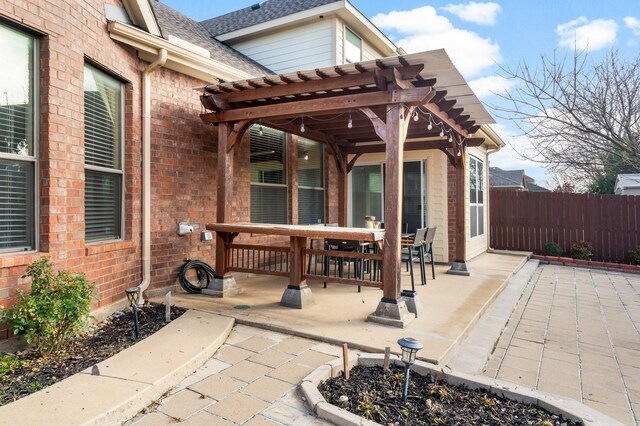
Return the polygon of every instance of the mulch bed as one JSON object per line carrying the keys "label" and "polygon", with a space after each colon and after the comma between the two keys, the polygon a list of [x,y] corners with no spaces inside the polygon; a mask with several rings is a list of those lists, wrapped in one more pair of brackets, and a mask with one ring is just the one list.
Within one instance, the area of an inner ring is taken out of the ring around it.
{"label": "mulch bed", "polygon": [[[114,355],[139,341],[134,339],[133,312],[128,311],[115,313],[92,329],[91,333],[75,339],[66,351],[48,358],[43,358],[35,351],[26,351],[13,355],[0,355],[0,406],[12,402],[53,384],[96,364]],[[149,304],[140,309],[138,313],[139,320],[140,340],[146,338],[165,326],[165,305]],[[171,320],[183,314],[185,309],[171,306]]]}
{"label": "mulch bed", "polygon": [[384,375],[382,367],[368,367],[356,366],[350,370],[350,377],[348,381],[341,377],[335,377],[324,382],[319,387],[320,392],[328,402],[368,419],[384,425],[532,425],[545,426],[582,424],[566,420],[562,416],[550,413],[535,406],[520,403],[492,395],[483,390],[470,390],[460,386],[452,386],[429,375],[421,376],[415,373],[411,373],[407,401],[403,402],[401,397],[404,374],[404,369],[392,365],[389,372]]}

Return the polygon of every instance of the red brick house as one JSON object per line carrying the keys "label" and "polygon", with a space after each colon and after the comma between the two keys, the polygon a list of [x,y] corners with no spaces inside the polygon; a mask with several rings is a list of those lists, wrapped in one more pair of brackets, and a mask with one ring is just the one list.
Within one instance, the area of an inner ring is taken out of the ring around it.
{"label": "red brick house", "polygon": [[[15,300],[16,290],[30,287],[21,277],[27,265],[41,256],[49,256],[57,267],[83,272],[99,286],[97,308],[107,307],[124,299],[124,289],[135,285],[150,290],[175,286],[178,270],[186,258],[199,258],[214,265],[216,241],[200,241],[200,231],[216,218],[217,194],[221,184],[217,177],[217,129],[199,119],[203,109],[196,89],[210,84],[269,75],[272,71],[212,36],[204,26],[155,1],[141,0],[34,1],[24,2],[9,0],[0,3],[0,43],[7,52],[0,71],[0,304],[7,306]],[[248,131],[233,152],[233,198],[225,202],[230,203],[231,221],[251,221],[252,149]],[[323,176],[321,187],[323,222],[341,222],[338,181],[338,167],[327,150],[314,151]],[[291,198],[298,194],[299,169],[287,168],[287,193],[289,209],[285,212],[288,223],[297,223],[300,213]],[[442,199],[455,195],[454,174],[447,166],[447,157],[443,152],[437,157],[444,181]],[[486,164],[487,148],[500,146],[499,138],[486,127],[478,131],[489,142],[476,148]],[[444,261],[457,260],[452,232],[443,234]],[[287,139],[293,148],[288,151],[290,163],[314,149],[296,151],[294,139]],[[177,230],[179,222],[187,222],[196,228],[192,235],[178,236]],[[449,217],[441,219],[452,230],[456,225],[455,212],[449,201]],[[487,249],[483,238],[479,250]],[[309,2],[306,13],[316,5]],[[263,237],[266,243],[275,239]]]}

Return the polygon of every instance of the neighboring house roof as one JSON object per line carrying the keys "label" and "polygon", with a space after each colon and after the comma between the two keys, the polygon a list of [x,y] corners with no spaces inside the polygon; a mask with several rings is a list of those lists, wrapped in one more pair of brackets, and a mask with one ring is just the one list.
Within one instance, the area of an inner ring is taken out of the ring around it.
{"label": "neighboring house roof", "polygon": [[549,190],[536,184],[534,179],[527,175],[526,175],[524,170],[504,170],[498,167],[490,167],[489,171],[490,181],[490,188],[499,189],[519,189],[534,192],[550,192]]}
{"label": "neighboring house roof", "polygon": [[616,179],[615,190],[615,194],[620,195],[624,195],[625,191],[634,190],[634,195],[638,189],[640,191],[640,174],[619,174]]}
{"label": "neighboring house roof", "polygon": [[504,170],[497,167],[490,167],[489,171],[490,183],[490,188],[517,188],[524,189],[525,185],[524,175],[524,170]]}
{"label": "neighboring house roof", "polygon": [[317,7],[336,2],[336,0],[269,0],[232,12],[200,22],[213,37],[217,36],[272,20]]}
{"label": "neighboring house roof", "polygon": [[211,58],[249,73],[258,76],[269,74],[273,74],[273,72],[220,41],[213,39],[202,25],[198,22],[193,20],[158,1],[152,0],[150,2],[158,24],[161,30],[163,38],[174,42],[170,36],[175,37],[209,51]]}

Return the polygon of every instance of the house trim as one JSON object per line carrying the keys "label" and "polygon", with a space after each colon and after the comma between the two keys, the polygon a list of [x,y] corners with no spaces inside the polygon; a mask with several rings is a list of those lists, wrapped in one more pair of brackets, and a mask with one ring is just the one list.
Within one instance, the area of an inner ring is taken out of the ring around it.
{"label": "house trim", "polygon": [[166,48],[167,54],[167,61],[164,67],[189,76],[213,83],[250,78],[255,76],[213,59],[204,57],[184,47],[148,33],[142,30],[120,22],[110,21],[107,26],[111,39],[135,48],[138,52],[139,58],[151,63],[156,60],[161,50]]}

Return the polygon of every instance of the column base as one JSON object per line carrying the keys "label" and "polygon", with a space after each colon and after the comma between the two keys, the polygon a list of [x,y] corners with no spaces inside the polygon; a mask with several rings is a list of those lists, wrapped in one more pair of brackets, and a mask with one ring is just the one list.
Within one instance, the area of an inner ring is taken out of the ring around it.
{"label": "column base", "polygon": [[311,306],[315,304],[314,296],[310,289],[306,284],[300,287],[290,286],[289,285],[283,294],[281,300],[280,305],[291,308],[302,309]]}
{"label": "column base", "polygon": [[415,318],[415,314],[409,312],[406,302],[403,298],[391,301],[383,300],[380,301],[376,311],[368,316],[367,321],[375,322],[381,324],[400,328],[404,328]]}
{"label": "column base", "polygon": [[452,265],[450,269],[445,272],[449,274],[464,276],[470,276],[470,272],[468,268],[468,264],[463,260],[455,260]]}
{"label": "column base", "polygon": [[219,278],[214,278],[209,284],[207,288],[202,289],[202,294],[215,297],[229,297],[237,295],[243,292],[243,289],[237,287],[236,281],[234,277],[230,275]]}
{"label": "column base", "polygon": [[405,290],[401,292],[401,298],[405,301],[408,311],[418,317],[422,314],[423,310],[423,306],[420,299],[415,291]]}

